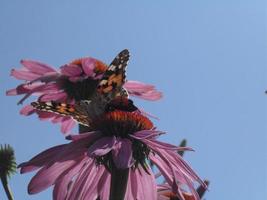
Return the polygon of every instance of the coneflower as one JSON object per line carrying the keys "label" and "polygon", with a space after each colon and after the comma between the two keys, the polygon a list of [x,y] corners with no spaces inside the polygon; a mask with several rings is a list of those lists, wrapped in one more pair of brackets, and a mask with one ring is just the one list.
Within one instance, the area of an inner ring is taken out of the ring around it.
{"label": "coneflower", "polygon": [[[7,91],[6,95],[25,95],[18,103],[23,103],[29,96],[34,95],[39,97],[38,100],[43,102],[52,101],[67,103],[74,103],[75,101],[86,100],[90,100],[96,90],[97,84],[109,66],[94,58],[86,57],[85,58],[77,59],[69,63],[62,66],[58,70],[46,64],[37,61],[27,60],[22,60],[21,63],[24,66],[20,69],[12,69],[11,74],[14,77],[19,80],[23,80],[24,82],[13,89]],[[34,110],[33,106],[27,105],[22,108],[20,113],[27,116],[36,113],[41,120],[49,120],[55,123],[61,123],[61,131],[66,134],[75,126],[75,122],[70,117],[62,116],[57,114]],[[129,95],[152,101],[160,99],[162,96],[161,92],[157,91],[153,85],[147,84],[136,81],[126,81],[123,87],[128,91]]]}
{"label": "coneflower", "polygon": [[198,195],[194,188],[194,183],[197,182],[206,188],[205,184],[182,158],[176,151],[188,150],[192,149],[185,147],[179,147],[159,141],[156,138],[164,132],[155,130],[153,123],[145,116],[137,112],[128,112],[115,110],[105,114],[92,122],[92,126],[96,131],[68,137],[72,141],[68,144],[56,146],[41,153],[29,161],[21,164],[21,173],[29,172],[41,168],[29,183],[28,190],[29,194],[34,194],[54,185],[53,196],[53,200],[81,200],[94,199],[108,200],[112,196],[114,181],[114,170],[126,173],[126,184],[120,186],[121,192],[119,197],[113,196],[113,199],[149,199],[153,200],[157,199],[157,186],[154,175],[147,161],[152,162],[159,170],[166,180],[166,184],[170,186],[172,192],[180,197],[181,188],[187,187],[195,199],[199,199]]}

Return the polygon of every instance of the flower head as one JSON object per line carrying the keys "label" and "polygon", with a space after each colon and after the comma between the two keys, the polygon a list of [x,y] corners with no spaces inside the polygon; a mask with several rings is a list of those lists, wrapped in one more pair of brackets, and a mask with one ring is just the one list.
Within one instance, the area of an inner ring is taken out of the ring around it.
{"label": "flower head", "polygon": [[12,174],[16,172],[16,164],[15,159],[14,152],[13,148],[9,145],[4,144],[6,145],[0,145],[0,175],[1,177],[6,176],[10,176]]}
{"label": "flower head", "polygon": [[188,187],[194,197],[198,199],[193,183],[197,182],[205,187],[203,182],[176,151],[192,150],[186,147],[177,147],[173,145],[157,141],[156,138],[164,132],[156,131],[152,122],[146,117],[137,112],[120,111],[116,109],[105,114],[92,122],[92,125],[96,131],[77,135],[71,135],[67,138],[72,141],[68,144],[60,145],[47,150],[39,154],[29,161],[20,165],[21,169],[21,173],[32,171],[41,168],[31,181],[28,188],[30,194],[38,193],[50,186],[54,185],[53,196],[55,200],[68,199],[103,199],[109,199],[111,180],[111,168],[124,169],[129,169],[129,174],[125,196],[125,199],[157,199],[157,190],[155,178],[153,172],[148,164],[148,160],[152,162],[161,172],[174,193],[178,194],[182,186]]}
{"label": "flower head", "polygon": [[[75,101],[86,100],[90,100],[95,93],[99,82],[109,67],[102,62],[94,58],[87,57],[85,58],[77,59],[60,67],[60,69],[56,70],[52,67],[46,64],[30,60],[22,60],[21,63],[23,65],[22,69],[13,69],[10,74],[17,79],[26,81],[13,89],[7,91],[7,95],[24,95],[24,97],[17,103],[22,104],[30,95],[38,95],[38,100],[43,102],[52,101],[67,103],[74,103]],[[161,93],[157,91],[154,86],[135,81],[127,81],[123,86],[129,94],[147,100],[157,100],[161,98]],[[24,115],[30,115],[36,112],[41,120],[49,120],[55,123],[61,123],[61,131],[65,133],[69,132],[76,123],[69,117],[63,117],[54,113],[50,113],[35,110],[32,106],[27,105],[19,112]]]}

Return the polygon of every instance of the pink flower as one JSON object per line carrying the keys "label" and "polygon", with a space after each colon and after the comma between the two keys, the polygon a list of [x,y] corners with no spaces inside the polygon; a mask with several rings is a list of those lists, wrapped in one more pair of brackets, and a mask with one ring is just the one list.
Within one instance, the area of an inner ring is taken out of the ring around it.
{"label": "pink flower", "polygon": [[[71,103],[84,99],[89,100],[93,94],[100,79],[107,68],[107,65],[96,59],[87,57],[72,61],[71,63],[61,66],[59,70],[56,70],[52,67],[36,61],[28,60],[22,60],[21,63],[24,66],[20,69],[12,69],[11,75],[17,79],[26,81],[15,88],[7,91],[6,95],[25,95],[17,104],[22,104],[30,95],[38,95],[38,101],[44,101],[42,102],[53,101]],[[130,95],[148,100],[157,100],[161,98],[161,93],[156,90],[154,86],[134,81],[129,81],[125,83],[124,87]],[[74,127],[75,123],[70,117],[63,117],[53,113],[49,113],[35,110],[30,105],[26,105],[20,112],[22,114],[27,116],[36,112],[41,120],[49,120],[55,123],[61,123],[61,130],[63,133],[67,133]]]}
{"label": "pink flower", "polygon": [[53,199],[57,200],[70,199],[77,200],[97,199],[98,197],[102,200],[109,199],[110,189],[112,180],[111,169],[129,169],[125,199],[157,199],[157,189],[155,177],[149,165],[147,164],[148,160],[154,164],[165,178],[173,193],[177,194],[181,191],[181,187],[188,187],[194,197],[199,199],[193,185],[197,182],[205,187],[205,184],[182,158],[176,151],[191,150],[190,148],[176,146],[158,141],[156,138],[163,133],[155,130],[151,121],[146,117],[137,112],[125,112],[116,110],[107,113],[92,122],[92,127],[97,131],[76,135],[71,135],[67,137],[72,141],[68,144],[56,146],[45,151],[36,156],[29,161],[21,164],[21,173],[24,173],[39,169],[38,173],[31,180],[28,187],[28,193],[33,194],[40,192],[54,184]]}
{"label": "pink flower", "polygon": [[[161,184],[157,185],[157,190],[158,200],[197,200],[197,198],[193,195],[192,194],[187,192],[184,190],[180,190],[180,196],[177,194],[173,193],[172,189],[169,184],[163,183],[165,184]],[[207,188],[208,187],[203,187],[203,185],[201,185],[197,188],[196,192],[201,200],[204,194],[207,190]],[[204,182],[206,186],[210,185],[209,184],[209,181],[205,180]]]}
{"label": "pink flower", "polygon": [[173,193],[169,185],[165,184],[167,185],[164,185],[158,186],[158,198],[156,199],[161,200],[196,200],[196,199],[192,194],[185,192],[181,192],[180,197],[180,199],[177,194]]}

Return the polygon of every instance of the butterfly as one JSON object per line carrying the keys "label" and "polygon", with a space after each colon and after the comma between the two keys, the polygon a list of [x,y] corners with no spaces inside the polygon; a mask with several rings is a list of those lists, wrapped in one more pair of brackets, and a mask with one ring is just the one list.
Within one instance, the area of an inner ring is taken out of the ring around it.
{"label": "butterfly", "polygon": [[102,77],[97,87],[97,94],[101,94],[102,95],[106,98],[112,99],[117,96],[128,96],[127,90],[123,88],[123,84],[125,83],[126,79],[126,69],[129,59],[130,55],[128,50],[126,49],[125,49],[118,54],[109,66]]}
{"label": "butterfly", "polygon": [[137,110],[132,101],[128,98],[128,94],[127,90],[123,88],[123,84],[125,83],[126,79],[126,67],[130,57],[129,52],[127,48],[119,53],[111,63],[108,68],[103,75],[99,82],[97,87],[96,92],[90,100],[82,100],[75,103],[74,105],[70,104],[55,102],[32,102],[31,105],[37,110],[56,113],[60,115],[73,117],[72,118],[80,124],[90,127],[91,120],[99,116],[105,112],[109,112],[117,109],[130,112]]}

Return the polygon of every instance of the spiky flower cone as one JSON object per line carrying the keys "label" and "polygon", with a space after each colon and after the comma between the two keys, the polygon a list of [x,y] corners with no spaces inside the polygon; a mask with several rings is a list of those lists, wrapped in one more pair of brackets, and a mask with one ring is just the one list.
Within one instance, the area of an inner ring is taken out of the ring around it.
{"label": "spiky flower cone", "polygon": [[9,145],[5,145],[0,145],[0,173],[1,181],[3,185],[4,189],[9,200],[13,200],[13,196],[11,191],[8,185],[8,178],[10,178],[11,174],[15,173],[16,171],[16,164],[15,159],[14,152],[13,148]]}

